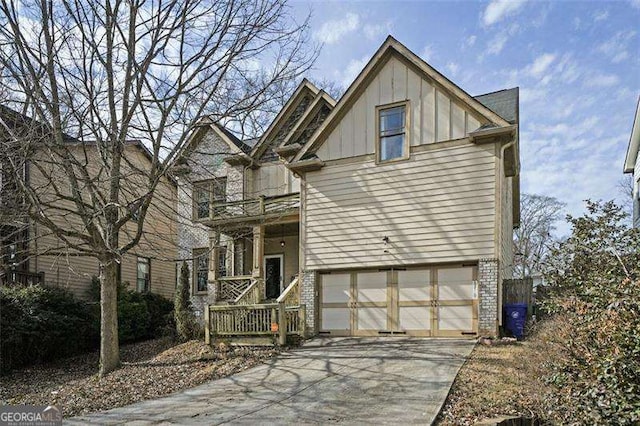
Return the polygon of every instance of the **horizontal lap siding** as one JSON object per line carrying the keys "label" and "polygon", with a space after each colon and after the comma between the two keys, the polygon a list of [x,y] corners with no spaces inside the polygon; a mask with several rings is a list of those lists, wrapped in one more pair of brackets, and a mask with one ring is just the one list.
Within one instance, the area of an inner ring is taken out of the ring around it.
{"label": "horizontal lap siding", "polygon": [[[307,174],[305,213],[306,217],[306,264],[308,269],[328,269],[337,268],[404,265],[469,260],[495,256],[495,158],[493,146],[478,146],[470,144],[413,154],[409,161],[380,165],[371,161],[337,165],[328,165],[319,171]],[[382,240],[385,235],[390,239],[386,248]]]}

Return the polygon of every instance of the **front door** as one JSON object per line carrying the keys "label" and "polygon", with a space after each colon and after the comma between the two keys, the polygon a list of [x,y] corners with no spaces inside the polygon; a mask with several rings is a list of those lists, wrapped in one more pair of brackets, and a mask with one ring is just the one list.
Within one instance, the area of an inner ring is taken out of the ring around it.
{"label": "front door", "polygon": [[269,255],[264,258],[265,283],[266,291],[266,299],[277,299],[280,295],[282,286],[283,270],[283,255]]}

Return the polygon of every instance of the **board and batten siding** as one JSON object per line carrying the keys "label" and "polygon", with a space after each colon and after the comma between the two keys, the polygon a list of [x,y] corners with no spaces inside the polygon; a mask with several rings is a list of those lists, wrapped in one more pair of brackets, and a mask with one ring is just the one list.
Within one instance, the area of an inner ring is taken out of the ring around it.
{"label": "board and batten siding", "polygon": [[316,155],[325,161],[374,153],[376,140],[375,115],[377,106],[408,100],[410,145],[414,146],[462,138],[488,121],[473,113],[451,98],[431,81],[422,77],[410,65],[398,58],[391,57],[328,136],[326,141],[317,150]]}
{"label": "board and batten siding", "polygon": [[251,190],[248,198],[256,197],[261,195],[268,196],[284,195],[290,193],[299,192],[300,188],[299,178],[295,177],[291,171],[285,167],[285,165],[279,162],[273,162],[264,164],[252,172],[252,177]]}
{"label": "board and batten siding", "polygon": [[[320,270],[355,267],[376,267],[446,262],[475,261],[480,258],[494,258],[496,241],[496,161],[494,144],[481,146],[470,143],[413,153],[408,161],[376,165],[373,160],[328,165],[316,172],[307,173],[305,188],[305,234],[304,248],[306,268]],[[390,240],[386,246],[382,240],[385,236]]]}

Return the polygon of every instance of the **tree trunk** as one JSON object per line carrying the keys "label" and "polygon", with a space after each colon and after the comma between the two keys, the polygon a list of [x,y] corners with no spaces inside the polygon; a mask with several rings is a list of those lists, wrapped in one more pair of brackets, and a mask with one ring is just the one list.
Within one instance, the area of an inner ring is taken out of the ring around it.
{"label": "tree trunk", "polygon": [[100,363],[99,376],[102,378],[110,372],[119,367],[119,355],[118,326],[117,309],[117,295],[118,263],[113,259],[103,264],[103,273],[101,279],[101,290],[100,294],[101,318],[100,355]]}

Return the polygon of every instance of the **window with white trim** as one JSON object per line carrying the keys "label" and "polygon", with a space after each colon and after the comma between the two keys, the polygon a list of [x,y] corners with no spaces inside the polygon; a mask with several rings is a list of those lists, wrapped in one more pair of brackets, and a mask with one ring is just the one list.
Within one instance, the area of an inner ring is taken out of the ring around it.
{"label": "window with white trim", "polygon": [[408,158],[407,130],[406,107],[406,103],[387,107],[378,107],[378,132],[377,149],[378,161],[382,162],[404,158]]}

